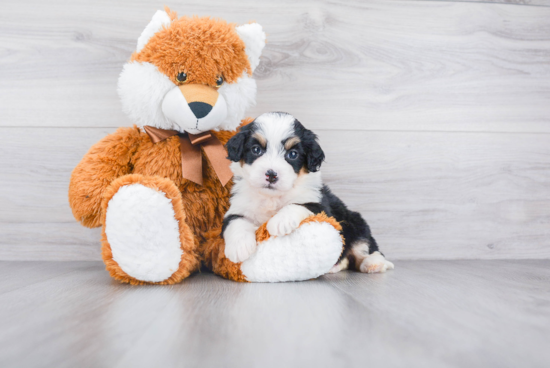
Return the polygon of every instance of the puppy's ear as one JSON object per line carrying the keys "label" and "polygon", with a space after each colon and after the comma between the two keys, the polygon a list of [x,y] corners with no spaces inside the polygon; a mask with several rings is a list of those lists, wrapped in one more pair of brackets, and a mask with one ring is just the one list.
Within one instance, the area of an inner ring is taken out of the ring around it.
{"label": "puppy's ear", "polygon": [[301,138],[301,140],[306,156],[306,167],[308,171],[312,172],[316,172],[320,170],[321,165],[325,158],[324,152],[317,141],[317,136],[311,131],[307,129],[297,120],[295,120],[295,129]]}
{"label": "puppy's ear", "polygon": [[238,133],[234,136],[226,143],[225,147],[228,153],[228,159],[234,162],[237,162],[244,158],[244,153],[245,145],[252,132],[252,122],[240,129]]}
{"label": "puppy's ear", "polygon": [[311,144],[306,150],[307,166],[308,171],[312,172],[316,172],[320,170],[321,165],[325,158],[324,153],[317,141],[314,139]]}

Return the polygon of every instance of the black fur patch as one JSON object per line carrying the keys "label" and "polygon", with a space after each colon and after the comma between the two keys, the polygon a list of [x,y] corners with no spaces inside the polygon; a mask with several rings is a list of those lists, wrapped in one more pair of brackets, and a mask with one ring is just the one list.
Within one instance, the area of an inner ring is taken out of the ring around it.
{"label": "black fur patch", "polygon": [[232,221],[239,218],[243,218],[243,216],[242,215],[238,215],[232,214],[234,215],[230,215],[224,218],[223,222],[221,235],[223,236],[225,231],[227,227],[230,223]]}
{"label": "black fur patch", "polygon": [[[324,153],[317,141],[317,136],[311,131],[307,129],[295,118],[294,125],[294,136],[299,138],[300,142],[291,147],[285,151],[285,160],[292,166],[295,173],[297,173],[303,168],[305,168],[307,172],[315,172],[319,170],[325,157]],[[297,155],[296,159],[291,159],[288,154],[292,151],[296,151]],[[280,143],[284,146],[287,140],[294,138],[290,137]]]}
{"label": "black fur patch", "polygon": [[241,128],[238,133],[227,142],[225,146],[228,152],[228,159],[234,162],[242,161],[247,164],[252,164],[257,159],[263,155],[261,154],[258,155],[253,153],[252,147],[257,145],[265,154],[265,149],[259,141],[252,136],[256,129],[255,123],[251,121],[251,123]]}
{"label": "black fur patch", "polygon": [[[297,173],[305,166],[307,160],[307,156],[301,142],[292,147],[284,152],[286,162],[293,167],[294,172]],[[296,151],[298,155],[296,159],[289,159],[288,155],[290,151]],[[286,141],[285,139],[282,143],[283,147]],[[291,137],[286,140],[293,138]]]}
{"label": "black fur patch", "polygon": [[325,184],[321,190],[322,194],[322,200],[321,205],[330,212],[325,211],[328,216],[333,216],[342,226],[342,234],[344,237],[346,245],[345,246],[346,250],[351,249],[351,245],[356,242],[362,240],[369,243],[369,254],[379,250],[376,242],[372,236],[369,226],[363,218],[360,213],[349,210],[345,204],[335,195],[330,190]]}
{"label": "black fur patch", "polygon": [[321,203],[308,203],[300,204],[308,209],[315,214],[325,212],[328,217],[333,217],[341,224],[342,228],[341,233],[345,241],[345,247],[339,260],[339,262],[344,258],[351,256],[351,251],[352,245],[358,241],[363,241],[369,243],[369,255],[379,250],[378,245],[372,235],[369,226],[363,218],[360,213],[349,210],[345,204],[335,195],[331,191],[325,184],[321,190],[322,196]]}
{"label": "black fur patch", "polygon": [[247,142],[251,136],[254,132],[255,127],[253,122],[240,128],[238,133],[234,136],[226,143],[225,147],[228,153],[228,159],[234,162],[237,162],[244,158],[243,157],[245,152],[245,146]]}
{"label": "black fur patch", "polygon": [[314,214],[318,214],[324,211],[326,211],[325,210],[324,206],[320,203],[315,203],[312,202],[308,203],[298,204],[306,208]]}
{"label": "black fur patch", "polygon": [[305,155],[305,163],[306,164],[302,163],[304,167],[306,167],[308,171],[315,172],[319,170],[323,161],[324,161],[325,157],[324,153],[317,141],[317,136],[311,131],[307,129],[295,118],[294,125],[294,129],[296,136],[300,138],[301,141],[299,145]]}

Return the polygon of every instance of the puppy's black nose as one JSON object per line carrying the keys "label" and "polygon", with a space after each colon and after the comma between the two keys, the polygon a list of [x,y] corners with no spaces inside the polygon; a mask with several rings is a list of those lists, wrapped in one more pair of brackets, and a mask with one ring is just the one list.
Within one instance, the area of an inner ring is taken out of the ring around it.
{"label": "puppy's black nose", "polygon": [[272,170],[268,170],[265,175],[266,175],[266,181],[267,181],[271,184],[276,183],[278,180],[277,173]]}
{"label": "puppy's black nose", "polygon": [[196,117],[198,119],[202,118],[208,115],[212,109],[212,105],[202,102],[192,102],[188,104],[191,110]]}

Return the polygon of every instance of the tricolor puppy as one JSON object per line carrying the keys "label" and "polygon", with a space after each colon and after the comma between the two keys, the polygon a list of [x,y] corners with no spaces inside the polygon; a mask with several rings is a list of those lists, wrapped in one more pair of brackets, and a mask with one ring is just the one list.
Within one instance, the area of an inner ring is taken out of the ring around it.
{"label": "tricolor puppy", "polygon": [[283,236],[295,230],[305,218],[324,211],[328,216],[333,216],[343,226],[342,234],[345,240],[345,249],[340,259],[330,272],[337,272],[349,267],[366,273],[384,272],[388,269],[393,269],[393,264],[385,259],[371,233],[368,225],[359,213],[350,211],[342,201],[332,193],[322,181],[320,168],[325,156],[313,132],[307,129],[290,114],[277,112],[262,114],[251,123],[243,127],[226,145],[234,177],[230,207],[225,216],[222,232],[225,242],[225,255],[233,262],[242,262],[249,258],[256,250],[255,230],[268,220],[267,229],[272,236]]}

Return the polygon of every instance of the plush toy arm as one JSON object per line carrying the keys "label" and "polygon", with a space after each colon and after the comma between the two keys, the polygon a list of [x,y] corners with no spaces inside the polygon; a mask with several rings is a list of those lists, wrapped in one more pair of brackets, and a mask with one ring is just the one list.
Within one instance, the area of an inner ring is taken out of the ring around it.
{"label": "plush toy arm", "polygon": [[343,250],[343,240],[340,233],[342,228],[334,218],[328,217],[323,213],[310,216],[301,222],[300,226],[290,234],[283,236],[272,236],[267,229],[267,223],[263,224],[256,232],[257,250],[250,258],[241,263],[233,263],[225,255],[225,244],[221,234],[221,229],[212,230],[204,235],[206,240],[201,246],[201,253],[203,257],[203,263],[215,273],[230,280],[245,282],[275,282],[298,281],[316,278],[330,271],[337,262]]}
{"label": "plush toy arm", "polygon": [[101,206],[104,191],[112,181],[119,177],[131,173],[130,161],[138,146],[140,133],[138,128],[134,126],[133,128],[120,128],[114,133],[105,137],[93,146],[91,148],[72,172],[69,188],[69,201],[74,217],[83,225],[91,228],[100,226]]}
{"label": "plush toy arm", "polygon": [[340,224],[333,218],[323,212],[308,217],[301,222],[299,227],[286,236],[274,236],[268,232],[269,227],[268,223],[262,225],[256,232],[258,247],[255,253],[248,259],[241,264],[240,270],[248,282],[275,282],[298,281],[316,278],[330,271],[337,262],[343,250],[343,239],[340,233],[342,229]]}

